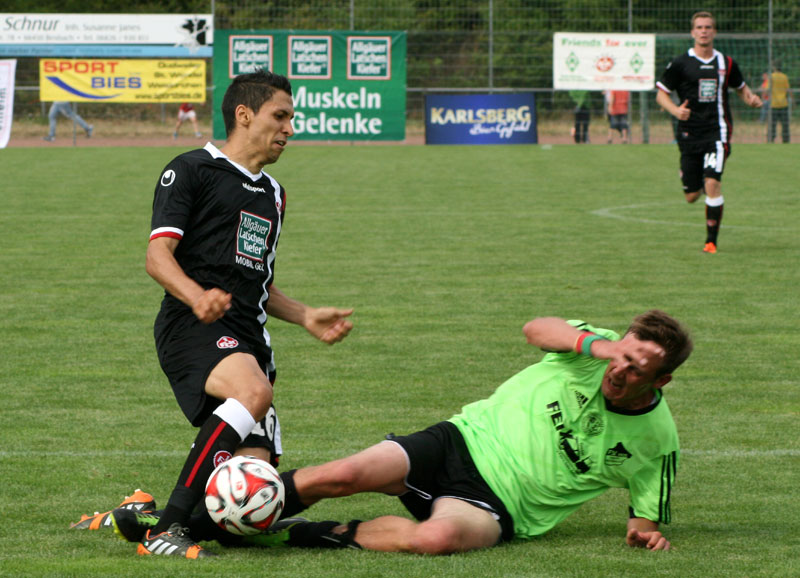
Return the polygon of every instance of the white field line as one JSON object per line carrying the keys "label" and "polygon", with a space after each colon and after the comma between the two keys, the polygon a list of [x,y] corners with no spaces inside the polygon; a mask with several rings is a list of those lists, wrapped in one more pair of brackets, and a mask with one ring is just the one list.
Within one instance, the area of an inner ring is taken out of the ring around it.
{"label": "white field line", "polygon": [[[651,203],[635,204],[602,208],[591,211],[589,213],[601,217],[636,222],[672,226],[699,227],[705,227],[705,223],[704,219],[700,219],[696,222],[688,223],[689,222],[671,221],[643,218],[630,216],[618,213],[623,211],[657,206],[672,205],[676,203],[668,202],[653,202]],[[763,229],[765,227],[741,225],[733,225],[723,224],[724,229]],[[701,204],[698,200],[698,204]]]}

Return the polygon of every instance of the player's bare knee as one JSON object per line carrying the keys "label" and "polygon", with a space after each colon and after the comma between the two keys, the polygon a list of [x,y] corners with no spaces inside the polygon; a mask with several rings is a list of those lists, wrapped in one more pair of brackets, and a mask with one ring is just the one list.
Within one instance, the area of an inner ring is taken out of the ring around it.
{"label": "player's bare knee", "polygon": [[238,401],[248,409],[254,419],[257,421],[264,417],[272,404],[273,396],[272,386],[268,384],[263,384],[253,383],[250,387],[236,396]]}
{"label": "player's bare knee", "polygon": [[461,539],[461,533],[455,525],[444,520],[430,520],[417,525],[408,543],[409,551],[413,553],[433,555],[448,555],[463,550]]}

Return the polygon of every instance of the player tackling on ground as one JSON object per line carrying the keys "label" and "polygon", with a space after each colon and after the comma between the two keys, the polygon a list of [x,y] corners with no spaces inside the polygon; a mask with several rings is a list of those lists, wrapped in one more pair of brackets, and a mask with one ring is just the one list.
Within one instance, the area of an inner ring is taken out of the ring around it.
{"label": "player tackling on ground", "polygon": [[[413,435],[393,437],[350,457],[281,474],[287,491],[283,518],[270,532],[247,540],[264,546],[344,547],[429,554],[445,554],[492,546],[513,538],[529,538],[548,531],[584,503],[612,487],[627,488],[631,495],[626,541],[629,546],[668,550],[671,543],[659,532],[659,524],[670,522],[670,499],[678,462],[678,434],[661,388],[671,380],[672,372],[690,355],[693,346],[689,335],[673,317],[654,309],[635,318],[622,339],[615,332],[550,317],[531,320],[522,329],[529,343],[550,352],[540,361],[503,383],[490,398],[465,406],[460,414]],[[418,522],[399,516],[385,516],[362,522],[311,522],[290,517],[322,499],[347,496],[362,492],[379,492],[398,496]]]}
{"label": "player tackling on ground", "polygon": [[[761,107],[762,100],[749,89],[736,62],[713,48],[713,43],[716,32],[715,20],[709,12],[699,12],[693,15],[691,33],[695,46],[670,62],[658,83],[657,103],[678,120],[678,143],[681,154],[680,166],[683,188],[687,202],[694,203],[702,193],[706,194],[706,212],[707,234],[704,252],[716,254],[718,234],[723,213],[724,201],[721,190],[721,180],[725,162],[731,152],[730,140],[733,133],[733,123],[728,100],[728,89],[734,89],[749,107]],[[680,105],[675,104],[669,96],[676,90]]]}
{"label": "player tackling on ground", "polygon": [[207,479],[215,467],[235,453],[244,453],[274,462],[281,453],[279,424],[272,404],[275,367],[269,336],[264,326],[269,315],[302,326],[323,342],[334,343],[345,337],[353,326],[346,318],[352,309],[313,308],[288,298],[272,284],[276,250],[286,207],[286,194],[282,186],[261,168],[278,160],[293,132],[291,121],[294,114],[290,83],[286,78],[263,70],[234,78],[221,103],[228,138],[220,150],[212,144],[176,157],[163,171],[156,188],[146,269],[166,291],[154,328],[158,358],[184,414],[199,431],[167,505],[155,526],[145,533],[137,550],[141,554],[161,554],[193,558],[211,555],[184,532],[194,507],[201,501]]}

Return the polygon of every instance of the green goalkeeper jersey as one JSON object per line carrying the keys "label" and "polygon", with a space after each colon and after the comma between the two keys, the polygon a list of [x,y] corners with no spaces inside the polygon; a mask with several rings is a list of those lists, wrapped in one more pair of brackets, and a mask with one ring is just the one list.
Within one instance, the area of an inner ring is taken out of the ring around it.
{"label": "green goalkeeper jersey", "polygon": [[[670,522],[670,495],[677,467],[679,446],[676,428],[666,401],[658,390],[653,404],[644,409],[629,411],[614,408],[607,403],[601,391],[601,381],[609,361],[569,352],[547,354],[540,362],[525,369],[501,385],[491,397],[468,405],[450,420],[461,432],[476,466],[487,483],[505,505],[513,519],[516,537],[525,538],[545,533],[586,502],[612,487],[629,489],[631,515],[662,523]],[[619,335],[609,330],[597,329],[579,321],[570,321],[577,327],[617,341]]]}

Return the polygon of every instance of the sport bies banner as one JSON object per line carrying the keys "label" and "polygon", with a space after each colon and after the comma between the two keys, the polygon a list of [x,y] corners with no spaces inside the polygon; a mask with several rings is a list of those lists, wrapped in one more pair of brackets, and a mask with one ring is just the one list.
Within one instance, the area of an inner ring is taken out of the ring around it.
{"label": "sport bies banner", "polygon": [[146,103],[155,102],[206,102],[206,64],[204,60],[186,60],[60,59],[40,59],[40,100],[45,101]]}
{"label": "sport bies banner", "polygon": [[295,114],[293,124],[297,140],[403,140],[405,136],[406,88],[406,33],[397,31],[384,32],[256,30],[216,30],[214,40],[214,113],[213,122],[215,139],[226,138],[220,106],[232,78],[262,67],[288,77],[292,85]]}

